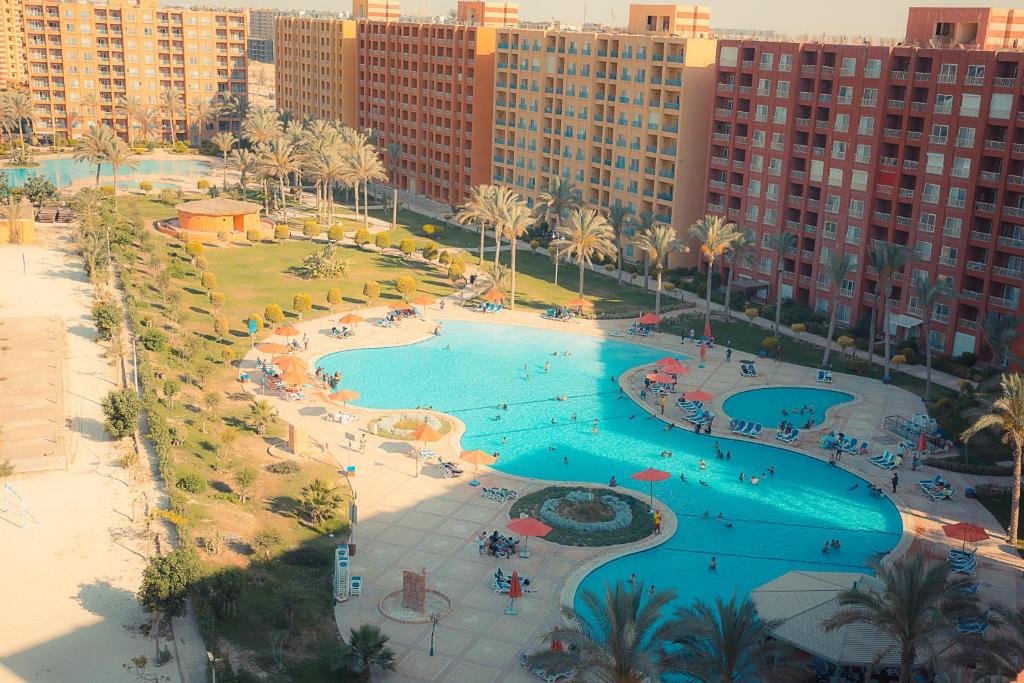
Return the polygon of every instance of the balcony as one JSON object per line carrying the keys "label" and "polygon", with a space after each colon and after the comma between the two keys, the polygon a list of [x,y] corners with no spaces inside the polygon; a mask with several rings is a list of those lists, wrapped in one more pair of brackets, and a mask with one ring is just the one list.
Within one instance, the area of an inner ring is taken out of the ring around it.
{"label": "balcony", "polygon": [[983,293],[965,289],[960,291],[960,297],[965,300],[979,302],[983,299]]}
{"label": "balcony", "polygon": [[1006,141],[990,140],[985,140],[984,144],[984,148],[988,150],[999,151],[1005,151],[1006,147]]}
{"label": "balcony", "polygon": [[988,300],[991,305],[1002,307],[1009,309],[1016,310],[1018,302],[1015,300],[993,296],[989,296]]}
{"label": "balcony", "polygon": [[1001,236],[997,238],[997,243],[1001,246],[1009,247],[1019,249],[1024,249],[1024,239],[1017,238],[1006,236]]}
{"label": "balcony", "polygon": [[1010,269],[1005,267],[992,267],[992,273],[1001,277],[1009,279],[1018,280],[1024,279],[1024,271]]}
{"label": "balcony", "polygon": [[[966,263],[966,269],[975,272],[980,272],[984,273],[986,269],[986,263],[982,261],[978,261],[968,260]],[[940,263],[943,263],[943,259],[944,257],[940,257]],[[955,259],[953,259],[954,263],[955,266]]]}
{"label": "balcony", "polygon": [[988,202],[976,201],[974,205],[975,210],[982,211],[990,213],[994,212],[994,204]]}
{"label": "balcony", "polygon": [[891,221],[892,217],[891,213],[879,211],[875,211],[873,214],[873,218],[878,221],[885,222]]}
{"label": "balcony", "polygon": [[[957,259],[945,256],[940,256],[938,259],[939,264],[948,267],[956,267]],[[982,270],[984,270],[984,264],[980,264],[982,265]],[[970,264],[970,262],[967,263]]]}
{"label": "balcony", "polygon": [[978,329],[978,322],[962,318],[957,318],[957,326],[962,329],[967,330],[973,331]]}

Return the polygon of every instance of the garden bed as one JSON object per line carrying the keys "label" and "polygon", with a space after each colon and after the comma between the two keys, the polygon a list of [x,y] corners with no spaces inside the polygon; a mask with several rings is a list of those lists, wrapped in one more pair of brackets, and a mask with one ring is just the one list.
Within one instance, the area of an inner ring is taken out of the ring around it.
{"label": "garden bed", "polygon": [[[635,542],[653,534],[653,521],[648,505],[628,494],[605,488],[551,486],[524,496],[513,503],[509,515],[513,519],[525,514],[540,520],[553,528],[544,540],[568,546],[593,547],[611,546]],[[585,499],[581,494],[589,494],[589,500]]]}

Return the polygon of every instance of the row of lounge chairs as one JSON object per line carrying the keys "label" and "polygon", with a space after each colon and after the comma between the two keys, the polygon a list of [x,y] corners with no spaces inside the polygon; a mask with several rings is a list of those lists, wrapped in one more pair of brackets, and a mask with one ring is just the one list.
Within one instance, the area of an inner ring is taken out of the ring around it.
{"label": "row of lounge chairs", "polygon": [[730,428],[732,432],[738,435],[753,438],[757,438],[762,430],[762,425],[753,421],[737,420],[730,420]]}
{"label": "row of lounge chairs", "polygon": [[977,563],[976,550],[968,551],[950,549],[947,554],[947,563],[954,572],[975,575],[977,568]]}
{"label": "row of lounge chairs", "polygon": [[68,223],[74,221],[74,215],[70,208],[66,207],[56,207],[51,205],[47,205],[40,208],[36,215],[35,220],[40,223]]}
{"label": "row of lounge chairs", "polygon": [[902,456],[893,453],[885,449],[882,454],[868,458],[868,462],[883,469],[888,470],[894,469],[900,465],[902,461]]}
{"label": "row of lounge chairs", "polygon": [[758,375],[756,368],[754,364],[749,362],[740,362],[740,375],[744,377],[757,377]]}
{"label": "row of lounge chairs", "polygon": [[786,443],[794,443],[801,432],[799,429],[791,429],[789,430],[778,430],[776,433],[775,438],[780,441]]}
{"label": "row of lounge chairs", "polygon": [[822,370],[818,370],[817,377],[817,381],[821,383],[829,384],[833,383],[833,376],[831,371]]}
{"label": "row of lounge chairs", "polygon": [[935,475],[935,477],[927,480],[919,480],[918,483],[924,494],[933,500],[953,499],[957,491],[940,475]]}
{"label": "row of lounge chairs", "polygon": [[512,489],[493,487],[494,488],[481,487],[481,495],[485,498],[501,503],[516,499],[518,495],[517,491]]}
{"label": "row of lounge chairs", "polygon": [[700,401],[687,401],[680,399],[675,403],[683,413],[683,419],[695,425],[703,426],[714,420],[715,415],[704,409],[704,403]]}
{"label": "row of lounge chairs", "polygon": [[444,461],[438,458],[438,463],[441,468],[443,478],[449,479],[452,478],[459,478],[465,472],[454,463]]}
{"label": "row of lounge chairs", "polygon": [[549,308],[543,316],[544,319],[563,321],[573,321],[576,317],[576,313],[566,308]]}
{"label": "row of lounge chairs", "polygon": [[651,327],[646,325],[642,325],[638,323],[634,323],[628,328],[627,333],[630,335],[634,335],[644,337],[651,337],[653,334]]}
{"label": "row of lounge chairs", "polygon": [[676,405],[683,413],[691,413],[703,409],[705,403],[701,401],[689,401],[682,398],[676,399]]}
{"label": "row of lounge chairs", "polygon": [[845,453],[854,455],[866,453],[869,447],[869,442],[863,441],[858,444],[858,439],[855,437],[840,437],[831,433],[821,437],[818,442],[820,447],[824,449],[838,449]]}

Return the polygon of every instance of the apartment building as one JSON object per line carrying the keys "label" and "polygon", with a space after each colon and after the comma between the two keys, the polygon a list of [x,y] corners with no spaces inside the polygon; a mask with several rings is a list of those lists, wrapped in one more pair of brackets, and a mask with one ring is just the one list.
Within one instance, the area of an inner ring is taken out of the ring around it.
{"label": "apartment building", "polygon": [[275,19],[279,12],[275,10],[265,9],[255,9],[249,8],[244,10],[246,19],[247,31],[247,55],[250,60],[272,63],[274,59],[274,31]]}
{"label": "apartment building", "polygon": [[355,19],[365,19],[373,21],[398,21],[400,17],[400,5],[398,0],[353,0],[353,6],[352,17]]}
{"label": "apartment building", "polygon": [[[1019,313],[1024,280],[1024,112],[1020,103],[1024,52],[957,47],[885,46],[727,40],[719,42],[706,211],[727,216],[747,231],[757,247],[751,264],[737,263],[741,288],[764,299],[791,298],[824,313],[836,306],[840,324],[853,325],[873,307],[885,307],[893,314],[890,333],[901,339],[921,336],[923,313],[910,285],[915,274],[924,273],[945,285],[945,295],[930,313],[932,330],[927,343],[941,353],[985,352],[978,331],[988,312]],[[873,245],[884,242],[901,244],[913,249],[916,259],[895,276],[890,300],[879,301],[878,273],[869,260]],[[857,266],[832,297],[824,263],[832,253],[854,255]],[[776,291],[776,261],[769,244],[780,231],[796,235],[797,249],[783,256],[782,291]],[[943,24],[928,10],[928,33]],[[918,25],[914,9],[908,26]]]}
{"label": "apartment building", "polygon": [[164,131],[172,131],[179,137],[206,138],[214,129],[235,130],[239,124],[238,118],[224,118],[203,132],[194,126],[190,132],[183,110],[173,115],[160,107],[160,93],[167,88],[179,92],[186,107],[195,102],[247,97],[246,21],[243,13],[225,10],[158,7],[156,0],[111,0],[107,2],[78,2],[63,0],[28,0],[25,4],[25,29],[30,92],[35,110],[34,131],[43,140],[76,135],[93,123],[105,123],[126,136],[129,123],[117,104],[124,96],[138,96],[145,107],[161,112]]}
{"label": "apartment building", "polygon": [[[643,211],[683,232],[703,214],[709,115],[714,95],[715,40],[707,38],[709,15],[705,8],[645,5],[631,7],[631,25],[622,33],[510,28],[498,30],[496,69],[493,182],[510,186],[533,203],[553,178],[571,181],[581,192],[581,199],[590,206],[607,209],[619,202],[639,216]],[[692,254],[678,258],[679,263],[695,261]],[[627,246],[624,257],[633,260],[632,248]],[[703,23],[693,23],[696,15]]]}
{"label": "apartment building", "polygon": [[[450,205],[460,203],[473,185],[488,182],[491,169],[495,28],[471,24],[461,15],[457,24],[423,23],[391,21],[279,18],[277,22],[276,91],[278,105],[300,117],[312,116],[340,121],[357,129],[371,128],[398,187]],[[486,3],[463,3],[480,11],[479,17],[492,15],[478,6]],[[361,11],[357,0],[353,14]],[[397,157],[388,150],[397,149]]]}
{"label": "apartment building", "polygon": [[24,29],[24,7],[23,0],[4,0],[0,5],[0,89],[6,89],[24,86],[27,81],[27,74],[25,61],[26,51]]}

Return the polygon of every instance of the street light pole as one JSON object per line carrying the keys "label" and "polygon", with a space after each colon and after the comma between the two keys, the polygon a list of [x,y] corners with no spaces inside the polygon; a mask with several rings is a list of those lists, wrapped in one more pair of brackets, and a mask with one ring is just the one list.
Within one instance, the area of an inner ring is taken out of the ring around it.
{"label": "street light pole", "polygon": [[434,640],[436,625],[438,621],[438,615],[435,613],[431,613],[431,619],[432,625],[431,630],[430,643],[429,656],[434,656]]}

